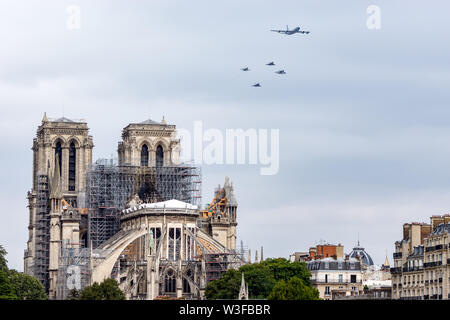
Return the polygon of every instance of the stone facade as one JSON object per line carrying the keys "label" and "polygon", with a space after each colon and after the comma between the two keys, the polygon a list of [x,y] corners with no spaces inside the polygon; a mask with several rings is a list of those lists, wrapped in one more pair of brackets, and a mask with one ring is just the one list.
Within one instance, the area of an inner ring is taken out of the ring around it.
{"label": "stone facade", "polygon": [[[48,249],[42,248],[44,244],[36,242],[37,226],[37,198],[38,180],[47,175],[49,183],[51,174],[55,176],[57,168],[58,187],[61,197],[69,204],[74,207],[83,206],[86,184],[86,173],[92,161],[92,153],[93,143],[86,122],[70,120],[66,118],[50,119],[44,114],[41,125],[37,128],[37,135],[33,142],[33,182],[32,189],[28,194],[29,222],[29,238],[24,256],[24,272],[38,277],[45,282],[49,279],[41,279],[43,275],[38,275],[35,267],[45,265],[49,268],[48,264],[55,259],[55,246],[49,245]],[[52,215],[50,219],[52,225],[57,223]],[[37,248],[43,252],[36,258],[36,254]],[[53,260],[49,257],[53,251]]]}
{"label": "stone facade", "polygon": [[443,216],[432,216],[430,224],[418,223],[404,224],[403,229],[403,240],[395,242],[394,263],[394,267],[390,269],[392,276],[392,299],[421,300],[445,300],[450,299],[450,257],[449,244],[450,222],[450,215]]}
{"label": "stone facade", "polygon": [[[65,285],[71,266],[66,261],[77,262],[73,255],[81,254],[84,273],[90,275],[88,280],[83,280],[84,285],[110,277],[117,279],[129,298],[153,299],[161,295],[168,295],[172,297],[203,298],[207,279],[207,267],[216,264],[222,272],[240,260],[227,261],[236,258],[236,217],[237,205],[232,184],[227,177],[224,186],[216,190],[216,205],[209,207],[205,213],[195,206],[174,199],[164,202],[164,208],[151,207],[158,204],[148,203],[144,205],[138,195],[130,195],[129,208],[121,213],[121,230],[97,249],[91,248],[85,240],[89,212],[86,207],[86,179],[92,160],[93,143],[86,122],[62,118],[51,120],[45,114],[33,143],[33,188],[28,194],[30,220],[29,225],[29,238],[24,257],[24,273],[36,276],[42,282],[51,299],[63,299],[67,293]],[[136,124],[131,124],[124,128],[118,150],[119,166],[154,167],[179,165],[180,144],[176,137],[175,125],[167,125],[164,119],[161,123],[149,120]],[[134,260],[123,260],[124,256],[133,256]],[[114,249],[107,246],[111,243],[117,243]]]}
{"label": "stone facade", "polygon": [[180,142],[176,137],[175,125],[168,125],[164,119],[160,123],[150,120],[135,124],[130,124],[122,130],[122,140],[118,146],[118,153],[119,165],[148,166],[166,166],[180,163]]}
{"label": "stone facade", "polygon": [[333,297],[333,292],[338,292],[342,295],[347,296],[354,296],[361,295],[363,292],[362,280],[363,272],[360,260],[353,258],[326,258],[308,261],[306,264],[307,268],[311,273],[311,280],[314,286],[319,292],[320,299],[331,300]]}

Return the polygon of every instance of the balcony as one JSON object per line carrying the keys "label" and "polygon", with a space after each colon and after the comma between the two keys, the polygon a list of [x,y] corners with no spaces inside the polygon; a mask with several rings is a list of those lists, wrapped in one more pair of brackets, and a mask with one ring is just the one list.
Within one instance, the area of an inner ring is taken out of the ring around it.
{"label": "balcony", "polygon": [[425,248],[425,252],[430,252],[438,250],[446,249],[448,247],[447,245],[439,244],[438,245],[432,246]]}
{"label": "balcony", "polygon": [[312,284],[339,284],[343,285],[350,284],[362,284],[362,280],[354,282],[348,281],[347,281],[327,280],[329,281],[322,280],[318,280],[314,279],[310,281],[312,281]]}
{"label": "balcony", "polygon": [[390,272],[393,274],[401,273],[402,269],[401,267],[396,267],[394,268],[390,268]]}
{"label": "balcony", "polygon": [[424,263],[424,268],[429,268],[438,266],[442,265],[442,261],[437,261],[433,262],[430,262]]}
{"label": "balcony", "polygon": [[397,252],[393,253],[393,258],[396,259],[402,258],[402,252]]}
{"label": "balcony", "polygon": [[423,266],[415,266],[413,267],[403,267],[403,272],[414,272],[421,271],[423,270]]}

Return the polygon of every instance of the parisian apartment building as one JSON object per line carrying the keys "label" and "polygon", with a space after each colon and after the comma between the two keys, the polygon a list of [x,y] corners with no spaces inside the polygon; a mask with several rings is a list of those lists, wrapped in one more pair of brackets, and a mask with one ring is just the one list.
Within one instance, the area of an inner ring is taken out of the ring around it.
{"label": "parisian apartment building", "polygon": [[394,264],[391,269],[392,281],[392,299],[413,300],[446,300],[450,299],[450,253],[449,243],[450,223],[450,215],[432,215],[429,223],[405,223],[403,226],[403,236],[402,240],[395,242]]}

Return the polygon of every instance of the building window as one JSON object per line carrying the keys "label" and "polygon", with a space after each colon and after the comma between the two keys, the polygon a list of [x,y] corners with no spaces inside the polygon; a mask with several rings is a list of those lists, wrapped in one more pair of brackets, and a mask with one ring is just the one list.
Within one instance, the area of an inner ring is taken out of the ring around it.
{"label": "building window", "polygon": [[351,283],[356,283],[357,281],[357,277],[358,276],[354,275],[349,276],[351,277],[350,281],[351,279]]}
{"label": "building window", "polygon": [[325,283],[328,283],[328,276],[329,275],[325,274]]}
{"label": "building window", "polygon": [[149,156],[148,148],[146,144],[144,144],[141,149],[141,166],[148,166]]}
{"label": "building window", "polygon": [[173,293],[176,292],[176,280],[174,272],[172,269],[169,269],[166,274],[165,279],[165,292],[169,293]]}
{"label": "building window", "polygon": [[330,288],[331,287],[327,286],[325,288],[325,295],[330,295]]}
{"label": "building window", "polygon": [[61,177],[62,169],[61,171],[62,165],[62,151],[61,142],[58,141],[56,144],[55,151],[55,165],[56,163],[56,158],[58,159],[59,163],[59,169],[60,175]]}
{"label": "building window", "polygon": [[342,283],[343,281],[343,275],[341,274],[339,274],[338,279],[339,283]]}
{"label": "building window", "polygon": [[161,145],[158,145],[157,149],[156,150],[156,167],[162,167],[164,162],[164,154],[163,149]]}
{"label": "building window", "polygon": [[68,189],[70,191],[75,191],[75,187],[76,169],[76,151],[75,144],[71,142],[69,149],[69,167],[68,184],[69,182]]}

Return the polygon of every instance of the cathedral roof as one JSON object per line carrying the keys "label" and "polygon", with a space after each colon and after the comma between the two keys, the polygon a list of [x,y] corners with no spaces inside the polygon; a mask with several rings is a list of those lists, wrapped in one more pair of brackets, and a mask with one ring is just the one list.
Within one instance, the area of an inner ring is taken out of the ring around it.
{"label": "cathedral roof", "polygon": [[53,122],[74,122],[74,121],[65,117],[63,117],[53,120]]}
{"label": "cathedral roof", "polygon": [[155,120],[148,119],[144,121],[139,123],[140,124],[148,124],[153,125],[151,124],[156,125],[161,125],[162,123],[154,121]]}

